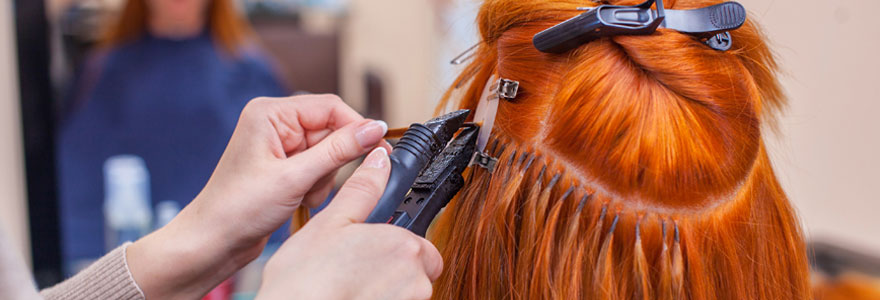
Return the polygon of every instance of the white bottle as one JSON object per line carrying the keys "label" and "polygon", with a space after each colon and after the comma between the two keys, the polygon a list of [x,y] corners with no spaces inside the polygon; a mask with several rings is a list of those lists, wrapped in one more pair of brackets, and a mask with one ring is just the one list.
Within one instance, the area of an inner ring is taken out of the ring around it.
{"label": "white bottle", "polygon": [[154,223],[154,230],[157,230],[171,222],[171,220],[177,216],[181,210],[181,206],[177,201],[169,200],[165,200],[156,204],[155,209],[156,219]]}
{"label": "white bottle", "polygon": [[152,212],[150,201],[150,190],[149,175],[144,160],[140,157],[133,155],[118,155],[106,159],[104,166],[105,190],[105,198],[103,207],[105,219],[105,247],[109,251],[128,241],[134,241],[150,232],[151,228]]}

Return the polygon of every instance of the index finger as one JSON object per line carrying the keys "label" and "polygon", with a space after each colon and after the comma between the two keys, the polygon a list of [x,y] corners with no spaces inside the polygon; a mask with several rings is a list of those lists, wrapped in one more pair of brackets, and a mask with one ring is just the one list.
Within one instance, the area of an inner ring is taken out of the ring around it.
{"label": "index finger", "polygon": [[318,142],[330,133],[351,124],[365,119],[336,95],[325,94],[323,95],[306,95],[283,98],[264,98],[270,109],[269,120],[278,134],[284,153],[289,153],[295,151],[302,151]]}
{"label": "index finger", "polygon": [[330,94],[323,94],[321,95],[310,95],[294,96],[289,99],[293,101],[286,101],[282,103],[283,114],[294,113],[296,118],[303,129],[311,131],[327,129],[336,130],[354,122],[363,120],[364,118],[352,108],[345,103],[340,97]]}

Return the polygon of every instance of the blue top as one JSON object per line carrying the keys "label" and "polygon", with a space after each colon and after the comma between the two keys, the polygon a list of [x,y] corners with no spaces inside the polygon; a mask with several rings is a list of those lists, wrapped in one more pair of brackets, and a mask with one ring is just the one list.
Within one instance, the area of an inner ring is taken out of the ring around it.
{"label": "blue top", "polygon": [[67,103],[69,113],[63,116],[59,128],[57,153],[63,256],[65,262],[99,257],[104,254],[104,223],[102,207],[104,199],[103,165],[108,157],[121,154],[133,154],[144,158],[149,173],[153,205],[161,200],[176,200],[183,206],[190,202],[205,185],[230,138],[242,109],[250,99],[261,96],[283,96],[287,94],[266,59],[254,49],[245,49],[235,57],[218,48],[208,33],[190,39],[172,40],[146,35],[138,40],[118,47],[96,56],[84,74],[77,79],[76,91]]}

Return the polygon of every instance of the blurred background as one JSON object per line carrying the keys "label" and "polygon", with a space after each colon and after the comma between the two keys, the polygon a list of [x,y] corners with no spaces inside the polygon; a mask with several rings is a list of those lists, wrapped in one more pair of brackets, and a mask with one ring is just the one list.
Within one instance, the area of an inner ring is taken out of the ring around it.
{"label": "blurred background", "polygon": [[[448,62],[478,41],[474,20],[480,1],[471,0],[17,0],[0,2],[0,145],[0,226],[32,263],[39,286],[48,286],[73,273],[125,240],[137,238],[166,222],[197,193],[210,174],[246,101],[257,96],[283,96],[298,93],[335,93],[367,117],[385,120],[394,128],[429,119],[439,99],[461,68]],[[782,80],[790,100],[788,109],[766,138],[781,182],[800,213],[815,253],[814,266],[821,277],[855,276],[876,285],[880,271],[880,197],[873,186],[880,181],[880,104],[879,57],[874,54],[880,30],[870,22],[880,2],[869,0],[850,0],[831,3],[808,0],[740,0],[765,30],[783,68]],[[216,291],[217,298],[249,299],[258,286],[261,259]],[[163,17],[151,23],[144,20],[147,6]],[[284,239],[284,231],[272,238],[275,245]]]}

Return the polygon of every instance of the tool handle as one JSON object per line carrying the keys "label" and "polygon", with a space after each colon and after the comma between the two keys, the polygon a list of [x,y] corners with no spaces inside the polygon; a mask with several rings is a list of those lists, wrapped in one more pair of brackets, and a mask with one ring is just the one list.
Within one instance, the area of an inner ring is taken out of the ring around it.
{"label": "tool handle", "polygon": [[395,211],[402,201],[417,177],[420,171],[425,164],[426,158],[419,157],[408,151],[399,148],[395,148],[389,156],[391,163],[391,170],[387,184],[382,196],[379,200],[376,206],[364,222],[368,223],[388,223]]}
{"label": "tool handle", "polygon": [[391,162],[391,171],[384,191],[376,206],[365,221],[367,223],[388,223],[396,209],[401,203],[422,169],[438,154],[447,141],[437,140],[438,138],[429,127],[422,124],[412,124],[388,156]]}

